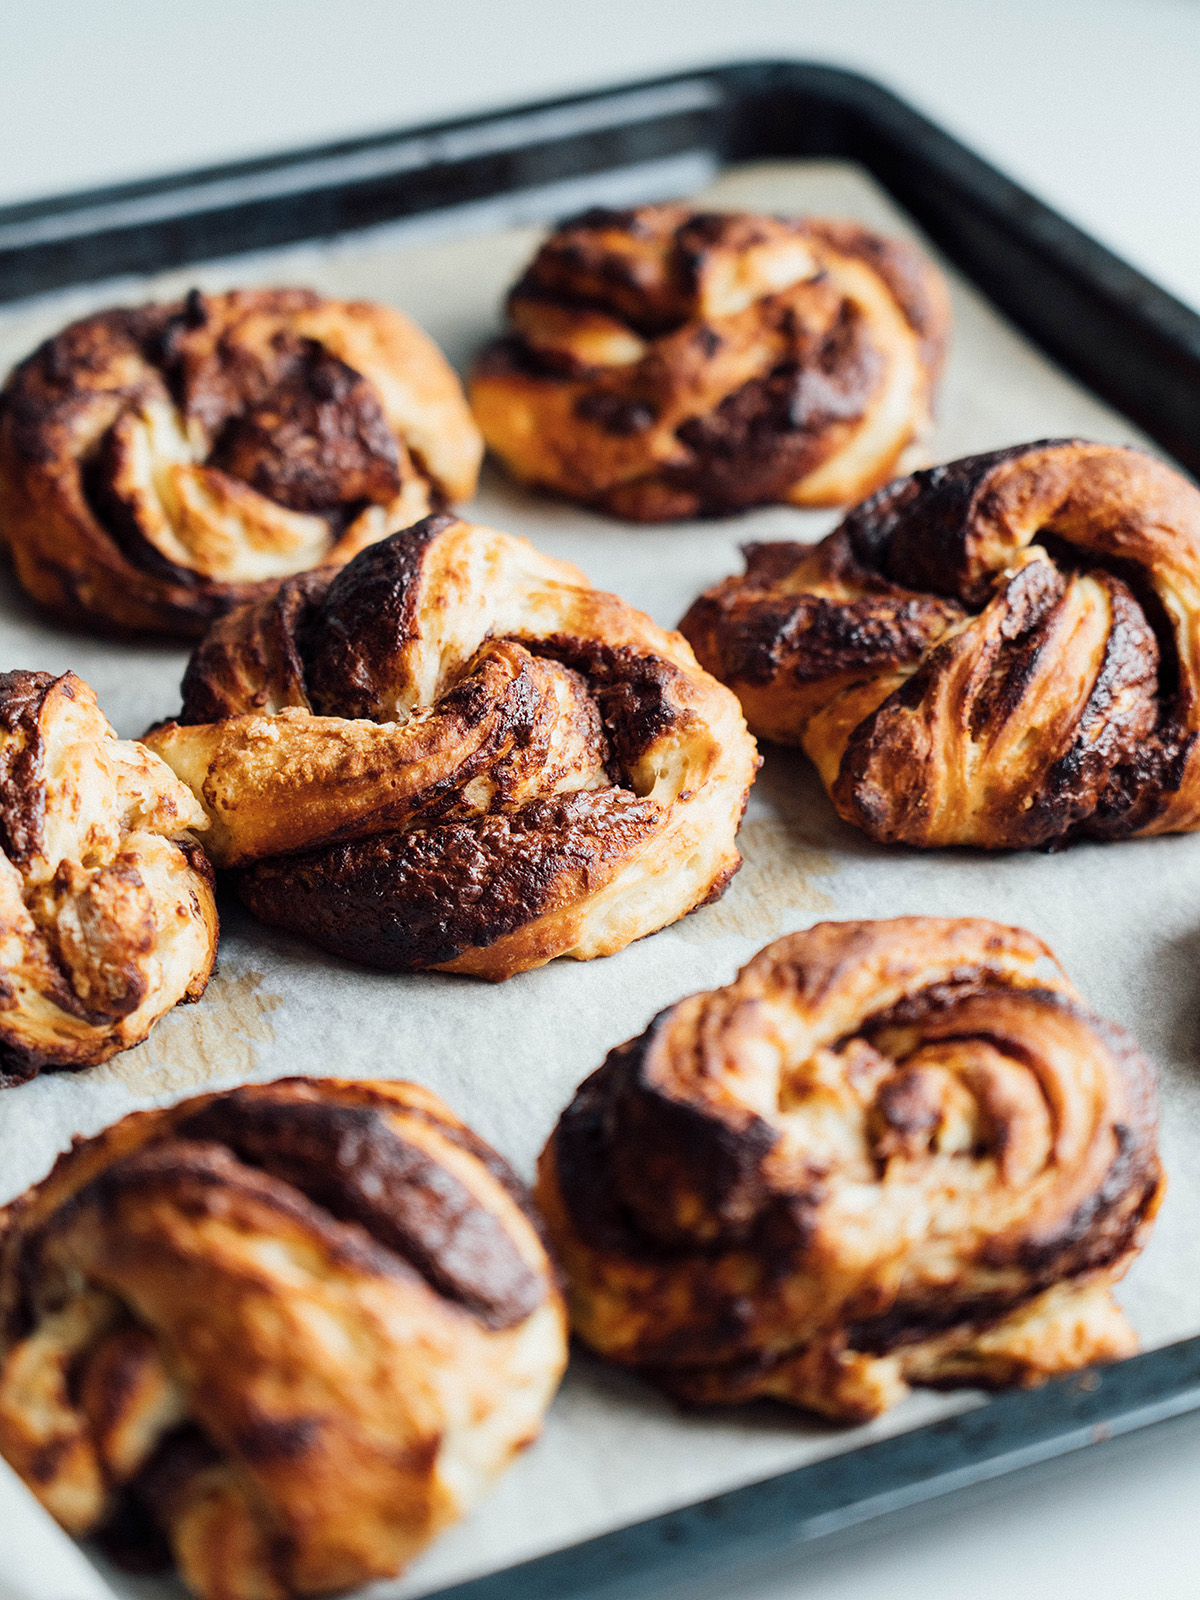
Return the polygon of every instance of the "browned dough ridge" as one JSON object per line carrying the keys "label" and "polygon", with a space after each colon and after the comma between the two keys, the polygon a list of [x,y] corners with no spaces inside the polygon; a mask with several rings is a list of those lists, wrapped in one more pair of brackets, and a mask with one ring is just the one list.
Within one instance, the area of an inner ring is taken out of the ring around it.
{"label": "browned dough ridge", "polygon": [[888,480],[906,448],[925,433],[950,327],[948,292],[935,268],[914,247],[847,222],[694,211],[673,205],[586,212],[551,234],[507,299],[509,332],[482,352],[469,381],[470,401],[485,440],[517,477],[624,518],[647,522],[730,514],[758,504],[837,505],[855,500]]}
{"label": "browned dough ridge", "polygon": [[756,735],[800,745],[813,760],[840,816],[883,843],[1023,848],[1196,829],[1200,814],[1200,489],[1140,451],[1077,441],[1044,441],[953,462],[896,481],[859,506],[818,546],[777,543],[746,546],[747,571],[715,586],[695,602],[680,625],[703,665],[736,691]]}
{"label": "browned dough ridge", "polygon": [[0,674],[0,1088],[24,1082],[45,1068],[83,1069],[141,1042],[161,1016],[177,1003],[200,999],[214,965],[218,932],[212,869],[190,830],[205,830],[208,819],[189,791],[142,743],[118,740],[88,685],[73,674],[20,671]]}
{"label": "browned dough ridge", "polygon": [[520,1450],[535,1439],[566,1362],[565,1311],[522,1188],[505,1163],[427,1091],[413,1084],[290,1080],[187,1100],[169,1109],[133,1114],[63,1156],[46,1179],[0,1212],[0,1452],[70,1533],[93,1537],[126,1566],[174,1565],[198,1600],[274,1600],[331,1593],[396,1574],[445,1527],[466,1513]]}
{"label": "browned dough ridge", "polygon": [[698,667],[687,642],[520,539],[441,514],[372,546],[342,570],[289,579],[271,600],[243,608],[214,626],[187,668],[181,718],[151,731],[146,741],[190,787],[210,818],[205,843],[216,865],[239,869],[239,892],[254,914],[358,962],[391,970],[434,968],[499,980],[563,955],[583,959],[606,955],[676,920],[720,893],[741,862],[734,839],[758,760],[735,697]]}
{"label": "browned dough ridge", "polygon": [[398,312],[381,304],[329,301],[303,289],[261,289],[206,295],[194,290],[183,301],[104,311],[68,326],[16,367],[0,395],[0,543],[10,551],[21,583],[36,600],[56,613],[105,628],[198,636],[231,606],[271,594],[283,578],[313,567],[342,564],[372,541],[473,493],[483,447],[457,378],[432,340]]}
{"label": "browned dough ridge", "polygon": [[1144,1244],[1164,1187],[1157,1151],[1154,1073],[1129,1036],[1087,1010],[1040,941],[1024,931],[974,919],[901,918],[892,921],[824,923],[766,946],[728,987],[692,996],[667,1009],[581,1085],[542,1154],[535,1194],[567,1277],[574,1330],[602,1356],[641,1370],[680,1399],[705,1405],[772,1396],[848,1423],[868,1419],[899,1400],[911,1385],[1034,1385],[1055,1374],[1131,1354],[1137,1342],[1111,1291]]}

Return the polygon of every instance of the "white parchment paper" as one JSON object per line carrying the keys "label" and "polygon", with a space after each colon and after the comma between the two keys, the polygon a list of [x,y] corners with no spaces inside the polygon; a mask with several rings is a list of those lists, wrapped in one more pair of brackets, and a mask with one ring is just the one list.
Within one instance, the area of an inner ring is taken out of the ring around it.
{"label": "white parchment paper", "polygon": [[[839,822],[800,754],[768,750],[740,838],[746,864],[721,902],[605,961],[555,964],[494,987],[448,976],[396,977],[360,971],[255,923],[231,900],[223,904],[220,967],[202,1004],[170,1014],[144,1045],[85,1075],[50,1075],[0,1095],[0,1200],[41,1176],[75,1133],[91,1134],[127,1111],[217,1086],[296,1073],[415,1078],[431,1086],[529,1176],[538,1150],[577,1083],[616,1045],[682,994],[724,983],[768,939],[819,920],[917,913],[988,916],[1025,925],[1048,940],[1092,1004],[1132,1029],[1162,1068],[1162,1141],[1171,1189],[1151,1244],[1121,1292],[1146,1347],[1200,1331],[1200,1162],[1200,1079],[1196,1071],[1200,941],[1200,836],[1078,846],[1058,856],[884,850]],[[978,1403],[979,1396],[919,1394],[874,1424],[846,1433],[767,1405],[684,1416],[636,1379],[577,1356],[540,1441],[508,1474],[489,1500],[379,1597],[413,1596]],[[496,324],[501,297],[537,242],[534,227],[407,244],[388,232],[120,285],[121,298],[137,300],[254,281],[301,282],[333,295],[381,298],[415,316],[461,368]],[[645,529],[524,493],[490,467],[470,514],[580,564],[592,579],[672,626],[699,590],[740,565],[736,547],[747,538],[819,538],[838,516],[774,507],[725,521]],[[1077,434],[1110,442],[1145,443],[1129,424],[1068,379],[952,274],[957,326],[931,461],[1040,437]],[[176,708],[186,651],[158,644],[114,645],[51,625],[23,600],[5,573],[0,598],[0,668],[73,669],[91,683],[119,733],[133,735]],[[840,162],[794,162],[733,169],[703,195],[713,205],[846,216],[909,234],[907,221],[860,171]],[[0,315],[0,372],[72,316],[114,301],[112,286],[56,296]],[[0,1546],[19,1550],[45,1534],[32,1503],[28,1519],[5,1506]],[[171,1587],[107,1573],[120,1594],[170,1593]],[[27,1596],[49,1600],[51,1592],[31,1567]]]}

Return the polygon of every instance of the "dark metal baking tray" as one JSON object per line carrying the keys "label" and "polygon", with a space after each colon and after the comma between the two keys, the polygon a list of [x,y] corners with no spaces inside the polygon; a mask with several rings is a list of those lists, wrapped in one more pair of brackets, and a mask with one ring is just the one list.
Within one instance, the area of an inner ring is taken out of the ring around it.
{"label": "dark metal baking tray", "polygon": [[[724,66],[527,107],[0,209],[0,302],[66,287],[336,235],[693,155],[718,163],[807,156],[850,159],[872,174],[959,269],[1050,356],[1139,426],[1186,469],[1200,473],[1200,318],[879,85],[852,73],[808,63],[769,61]],[[727,1562],[738,1565],[872,1517],[1200,1407],[1199,1337],[1026,1393],[1009,1394],[956,1416],[738,1489],[441,1592],[440,1600],[607,1600],[649,1594]]]}
{"label": "dark metal baking tray", "polygon": [[807,63],[765,61],[725,66],[604,92],[0,209],[0,302],[128,272],[142,273],[356,229],[694,151],[709,153],[720,162],[799,156],[839,157],[860,163],[886,188],[955,264],[1051,356],[1136,423],[1189,471],[1200,472],[1200,317],[879,85],[849,72]]}

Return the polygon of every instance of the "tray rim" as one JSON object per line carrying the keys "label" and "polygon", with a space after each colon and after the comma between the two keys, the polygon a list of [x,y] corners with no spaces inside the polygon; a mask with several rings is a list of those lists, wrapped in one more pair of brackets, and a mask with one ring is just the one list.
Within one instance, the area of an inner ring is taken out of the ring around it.
{"label": "tray rim", "polygon": [[[723,164],[775,158],[841,157],[864,167],[999,310],[1082,383],[1131,419],[1193,474],[1200,474],[1200,315],[1006,176],[882,84],[853,71],[814,62],[767,59],[727,63],[459,117],[0,207],[0,305],[129,272],[150,272],[340,234],[545,186],[562,177],[597,176],[664,155],[711,149]],[[655,1593],[655,1584],[770,1555],[845,1527],[1200,1408],[1200,1334],[1116,1364],[1073,1375],[716,1495],[426,1595],[425,1600],[596,1600]]]}
{"label": "tray rim", "polygon": [[839,156],[861,163],[980,290],[1050,356],[1146,432],[1187,470],[1200,477],[1200,316],[878,82],[851,70],[813,62],[770,58],[726,63],[461,117],[0,207],[0,304],[126,273],[145,273],[341,233],[552,183],[558,178],[607,172],[658,156],[707,148],[725,161],[818,155]]}
{"label": "tray rim", "polygon": [[703,1499],[519,1563],[424,1595],[421,1600],[650,1600],[663,1582],[675,1589],[693,1578],[711,1578],[873,1519],[1096,1445],[1200,1408],[1200,1335],[1107,1366],[1090,1368],[1034,1389],[1011,1391],[967,1411]]}

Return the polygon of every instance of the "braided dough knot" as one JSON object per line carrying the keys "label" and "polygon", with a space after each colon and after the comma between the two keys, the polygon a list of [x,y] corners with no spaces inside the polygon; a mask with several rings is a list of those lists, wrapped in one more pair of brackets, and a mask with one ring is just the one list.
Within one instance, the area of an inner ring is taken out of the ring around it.
{"label": "braided dough knot", "polygon": [[565,1313],[521,1187],[505,1164],[433,1096],[413,1084],[294,1080],[186,1101],[168,1110],[134,1114],[66,1154],[48,1176],[0,1215],[0,1451],[72,1533],[99,1536],[116,1554],[141,1563],[166,1556],[201,1600],[271,1600],[343,1590],[394,1573],[475,1502],[518,1450],[535,1438],[566,1361]]}
{"label": "braided dough knot", "polygon": [[705,1403],[772,1395],[849,1421],[876,1415],[914,1383],[1032,1383],[1060,1371],[1130,1353],[1136,1342],[1110,1290],[1142,1245],[1160,1196],[1152,1070],[1122,1031],[1087,1012],[1039,939],[986,921],[910,918],[878,923],[823,924],[767,946],[727,988],[687,998],[667,1010],[581,1086],[542,1155],[536,1194],[570,1283],[574,1327],[602,1355],[646,1370],[675,1393]]}
{"label": "braided dough knot", "polygon": [[440,515],[367,550],[339,574],[312,574],[284,585],[276,599],[232,614],[211,632],[188,668],[182,719],[151,732],[147,741],[192,789],[210,817],[209,848],[218,865],[242,868],[241,893],[254,913],[367,963],[390,968],[436,967],[500,979],[564,953],[582,959],[611,952],[678,918],[721,890],[740,862],[733,840],[758,759],[733,696],[697,667],[688,645],[618,599],[591,588],[576,568],[540,555],[522,540]]}
{"label": "braided dough knot", "polygon": [[398,312],[377,304],[326,301],[305,290],[273,289],[190,296],[183,302],[104,312],[68,327],[17,367],[0,402],[0,527],[26,589],[48,606],[132,628],[199,634],[215,616],[304,569],[344,562],[372,541],[474,491],[482,446],[457,379],[432,341]]}
{"label": "braided dough knot", "polygon": [[842,504],[870,491],[892,474],[902,453],[926,428],[949,325],[948,299],[936,270],[911,247],[845,223],[691,211],[681,206],[652,206],[629,211],[592,210],[552,233],[508,298],[510,333],[483,353],[470,380],[471,402],[485,438],[518,477],[642,522],[725,513],[774,500],[807,505]]}
{"label": "braided dough knot", "polygon": [[188,830],[207,828],[205,813],[166,765],[139,743],[118,740],[88,685],[74,675],[21,671],[0,675],[0,1085],[24,1080],[48,1065],[76,1069],[95,1065],[144,1039],[160,1016],[181,1000],[197,1000],[205,989],[215,956],[217,927],[211,868]]}
{"label": "braided dough knot", "polygon": [[837,530],[815,547],[776,543],[747,547],[747,574],[726,580],[695,602],[681,625],[703,664],[735,689],[757,734],[805,747],[841,815],[883,842],[1008,848],[1196,829],[1200,815],[1200,491],[1166,466],[1136,450],[1058,440],[966,459],[898,480],[851,512]]}

